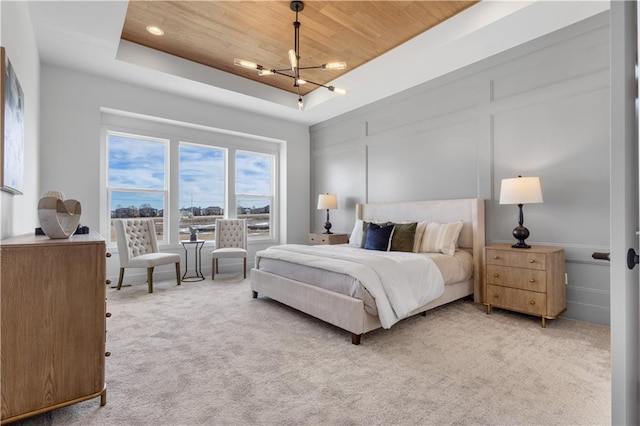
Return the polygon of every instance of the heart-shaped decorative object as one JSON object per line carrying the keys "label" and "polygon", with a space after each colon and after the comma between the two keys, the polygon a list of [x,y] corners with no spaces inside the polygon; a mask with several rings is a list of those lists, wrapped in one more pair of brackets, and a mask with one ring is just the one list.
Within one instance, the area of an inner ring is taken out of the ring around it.
{"label": "heart-shaped decorative object", "polygon": [[63,192],[55,191],[50,191],[45,193],[38,203],[38,215],[41,227],[44,233],[51,239],[56,239],[69,238],[76,230],[80,222],[81,210],[80,202],[76,200],[65,200]]}

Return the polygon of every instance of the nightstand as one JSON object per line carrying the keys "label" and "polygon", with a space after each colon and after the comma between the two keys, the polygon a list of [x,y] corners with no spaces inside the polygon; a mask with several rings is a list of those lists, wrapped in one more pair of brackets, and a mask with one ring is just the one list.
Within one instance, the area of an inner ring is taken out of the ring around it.
{"label": "nightstand", "polygon": [[332,233],[334,234],[316,233],[309,233],[309,245],[323,245],[344,244],[348,243],[349,239],[348,235],[346,234]]}
{"label": "nightstand", "polygon": [[512,248],[510,244],[491,244],[485,247],[485,304],[487,308],[487,314],[491,313],[492,306],[533,315],[540,316],[542,320],[542,327],[546,327],[546,319],[554,319],[566,310],[565,257],[564,250],[556,247],[533,246],[529,249],[520,249]]}

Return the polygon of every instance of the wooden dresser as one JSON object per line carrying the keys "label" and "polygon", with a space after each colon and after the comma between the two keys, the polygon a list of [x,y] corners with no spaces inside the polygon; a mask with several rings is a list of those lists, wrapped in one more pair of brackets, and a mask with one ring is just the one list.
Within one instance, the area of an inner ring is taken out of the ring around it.
{"label": "wooden dresser", "polygon": [[349,238],[347,234],[341,233],[325,234],[327,233],[309,233],[309,245],[326,245],[341,244],[345,244],[349,242]]}
{"label": "wooden dresser", "polygon": [[0,285],[1,403],[0,410],[3,424],[99,396],[101,405],[106,405],[105,363],[106,304],[105,300],[106,262],[105,241],[98,233],[53,240],[45,236],[26,235],[0,241]]}
{"label": "wooden dresser", "polygon": [[485,280],[487,313],[491,313],[492,306],[542,317],[542,327],[546,327],[546,319],[553,319],[566,310],[565,257],[563,249],[554,247],[533,246],[529,249],[520,249],[512,248],[510,244],[492,244],[485,247]]}

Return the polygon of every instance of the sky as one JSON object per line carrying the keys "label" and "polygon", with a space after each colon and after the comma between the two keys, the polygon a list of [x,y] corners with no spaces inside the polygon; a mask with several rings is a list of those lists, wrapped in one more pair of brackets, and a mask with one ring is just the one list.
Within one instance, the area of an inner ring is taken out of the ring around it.
{"label": "sky", "polygon": [[[162,190],[165,186],[165,161],[168,161],[168,141],[159,139],[144,139],[121,134],[108,134],[108,184],[111,188]],[[225,149],[181,142],[179,149],[179,208],[219,206],[224,208],[225,170]],[[236,151],[236,194],[271,194],[271,156],[243,151]],[[131,206],[139,207],[146,204],[158,209],[163,209],[161,193],[128,192],[112,191],[112,209]],[[240,205],[244,207],[262,207],[266,202],[251,196],[239,197]]]}

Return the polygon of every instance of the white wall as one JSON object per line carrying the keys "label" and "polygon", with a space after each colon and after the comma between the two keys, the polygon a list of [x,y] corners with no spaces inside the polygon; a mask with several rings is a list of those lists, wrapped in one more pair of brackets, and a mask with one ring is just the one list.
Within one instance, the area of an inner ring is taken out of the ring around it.
{"label": "white wall", "polygon": [[0,240],[13,236],[28,233],[32,233],[37,226],[37,205],[41,194],[38,186],[39,164],[39,144],[40,136],[39,131],[40,109],[40,66],[36,42],[33,33],[32,25],[26,2],[0,2],[1,32],[0,44],[4,47],[17,76],[24,94],[25,145],[24,158],[24,166],[25,170],[23,195],[15,195],[5,192],[0,192]]}
{"label": "white wall", "polygon": [[[301,243],[305,241],[309,228],[309,135],[307,126],[282,121],[175,96],[61,68],[45,65],[42,69],[42,133],[44,137],[41,146],[41,168],[40,183],[43,190],[61,190],[67,197],[79,200],[82,205],[82,224],[89,226],[92,230],[98,230],[100,219],[100,142],[101,108],[105,108],[271,138],[284,140],[280,179],[281,211],[280,235],[282,242]],[[107,275],[112,279],[117,276],[118,265],[117,256],[112,256],[107,263]],[[169,266],[159,271],[164,277],[170,277],[173,272]],[[183,254],[181,246],[167,247],[167,250]],[[250,249],[249,264],[253,259],[253,252],[262,247],[254,245]],[[203,252],[204,269],[210,269],[210,262]],[[140,277],[132,274],[128,271],[125,276],[135,280]]]}
{"label": "white wall", "polygon": [[[609,264],[591,259],[592,251],[609,251],[609,28],[607,12],[424,84],[311,128],[312,194],[330,192],[339,194],[339,209],[331,212],[333,231],[349,232],[353,226],[355,203],[479,197],[486,200],[487,242],[512,241],[511,231],[517,224],[518,207],[498,205],[501,178],[540,175],[545,203],[524,206],[525,224],[531,232],[529,243],[559,246],[565,248],[569,283],[567,316],[605,324],[609,324]],[[321,230],[325,214],[312,209],[312,226]]]}

